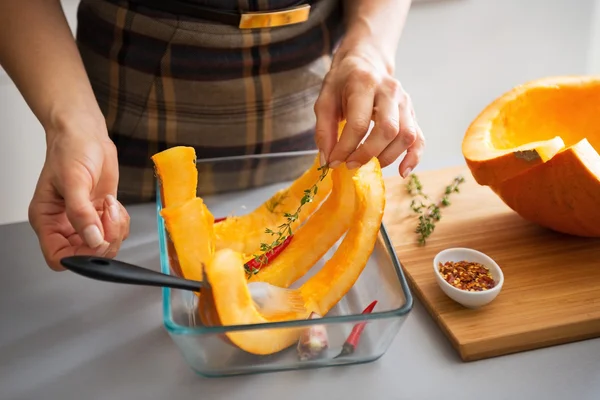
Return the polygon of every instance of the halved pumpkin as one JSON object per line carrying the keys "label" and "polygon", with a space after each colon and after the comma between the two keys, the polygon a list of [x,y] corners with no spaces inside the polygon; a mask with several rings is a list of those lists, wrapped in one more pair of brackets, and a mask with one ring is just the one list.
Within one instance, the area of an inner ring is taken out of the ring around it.
{"label": "halved pumpkin", "polygon": [[352,179],[352,174],[344,165],[332,171],[333,188],[330,195],[325,202],[295,233],[293,239],[281,255],[262,268],[248,280],[252,282],[257,281],[267,282],[280,287],[288,287],[307,273],[314,265],[339,239],[348,229],[351,223],[355,207],[355,191]]}
{"label": "halved pumpkin", "polygon": [[[298,207],[305,191],[319,181],[321,173],[318,157],[312,166],[288,187],[279,191],[253,211],[247,214],[239,216],[231,216],[215,225],[216,245],[216,250],[229,248],[249,256],[258,251],[261,243],[268,243],[272,242],[272,236],[265,232],[267,228],[274,230],[280,225],[286,222],[285,213],[294,213]],[[297,220],[291,226],[293,231],[306,220],[331,192],[332,183],[329,173],[318,185],[318,192],[313,198],[313,202],[304,205]]]}
{"label": "halved pumpkin", "polygon": [[479,184],[488,186],[513,210],[527,220],[556,231],[579,236],[600,237],[600,213],[593,212],[600,197],[600,92],[600,77],[578,77],[566,76],[540,79],[516,87],[499,97],[484,109],[466,130],[462,145],[462,152],[472,175]]}
{"label": "halved pumpkin", "polygon": [[[276,320],[306,318],[314,311],[324,316],[352,287],[362,272],[374,247],[378,235],[385,206],[385,190],[379,162],[375,158],[350,175],[355,191],[355,209],[350,227],[340,246],[324,266],[299,289],[306,300],[307,310],[306,315],[290,315],[286,317],[280,317]],[[206,273],[212,288],[211,292],[220,323],[225,326],[230,325],[257,324],[275,321],[261,315],[255,308],[249,292],[243,266],[244,259],[241,254],[230,249],[218,250],[213,260],[206,268]],[[238,347],[250,353],[263,355],[270,354],[283,350],[296,342],[303,328],[289,329],[290,328],[227,332],[227,337]]]}

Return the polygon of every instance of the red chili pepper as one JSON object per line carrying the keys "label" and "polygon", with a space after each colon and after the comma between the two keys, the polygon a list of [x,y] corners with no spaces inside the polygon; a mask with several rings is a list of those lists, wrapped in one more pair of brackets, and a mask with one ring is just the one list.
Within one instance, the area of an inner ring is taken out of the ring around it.
{"label": "red chili pepper", "polygon": [[220,218],[216,218],[214,219],[214,223],[216,223],[224,220],[228,218],[226,217],[222,217]]}
{"label": "red chili pepper", "polygon": [[[365,327],[367,322],[365,321],[355,325],[343,345],[341,353],[333,358],[336,358],[348,355],[353,354],[355,350],[358,345],[361,335]],[[377,303],[377,299],[367,306],[363,311],[362,314],[367,314],[371,313]]]}
{"label": "red chili pepper", "polygon": [[269,264],[272,261],[288,246],[292,239],[294,235],[289,235],[283,242],[276,246],[271,250],[266,253],[265,254],[267,261],[263,263],[255,258],[249,261],[244,266],[251,271],[258,270],[262,267]]}

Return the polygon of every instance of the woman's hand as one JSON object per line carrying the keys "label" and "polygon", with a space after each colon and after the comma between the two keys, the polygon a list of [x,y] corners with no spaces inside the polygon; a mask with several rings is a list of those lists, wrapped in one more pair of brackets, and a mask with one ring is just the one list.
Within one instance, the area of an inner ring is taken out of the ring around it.
{"label": "woman's hand", "polygon": [[129,235],[129,216],[126,210],[116,199],[118,179],[118,165],[116,149],[107,134],[104,126],[87,121],[78,121],[56,131],[48,132],[46,159],[36,187],[34,195],[29,207],[29,220],[38,237],[45,260],[52,270],[65,270],[60,263],[61,258],[74,255],[94,255],[112,257],[116,256],[122,241]]}
{"label": "woman's hand", "polygon": [[[347,50],[341,49],[335,55],[330,72],[325,77],[321,92],[315,104],[316,121],[316,141],[321,154],[321,163],[328,163],[333,169],[344,161],[349,169],[357,168],[369,161],[373,157],[377,157],[383,167],[392,163],[406,150],[406,155],[398,167],[400,173],[404,178],[417,166],[425,146],[425,139],[416,121],[410,97],[403,89],[399,81],[394,78],[380,50],[367,44],[360,44]],[[338,141],[338,122],[346,119],[346,124]],[[368,132],[372,119],[374,123],[372,131],[362,145],[359,145]]]}

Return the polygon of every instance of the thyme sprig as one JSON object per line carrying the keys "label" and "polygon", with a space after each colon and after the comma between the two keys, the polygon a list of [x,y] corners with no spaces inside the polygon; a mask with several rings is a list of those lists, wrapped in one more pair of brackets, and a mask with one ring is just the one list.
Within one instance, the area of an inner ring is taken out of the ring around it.
{"label": "thyme sprig", "polygon": [[411,210],[419,215],[419,222],[415,231],[419,236],[418,241],[420,245],[425,245],[427,239],[434,231],[436,226],[436,222],[440,221],[441,217],[441,208],[451,205],[449,196],[453,193],[459,193],[459,185],[465,182],[464,177],[460,175],[454,178],[451,184],[446,186],[444,194],[441,199],[437,202],[432,201],[423,191],[423,186],[417,175],[411,173],[409,181],[406,186],[407,191],[413,198],[410,205]]}
{"label": "thyme sprig", "polygon": [[[260,250],[261,254],[254,255],[254,259],[262,265],[266,264],[268,261],[266,254],[285,241],[293,233],[291,225],[299,219],[301,210],[304,205],[308,203],[311,203],[318,192],[318,185],[327,175],[329,171],[328,165],[317,168],[321,173],[317,180],[318,181],[309,188],[305,190],[298,206],[294,213],[284,213],[284,217],[286,218],[286,222],[278,226],[276,230],[266,228],[265,232],[275,237],[271,243],[260,243]],[[247,267],[245,272],[249,275],[256,274],[259,270],[254,268],[251,272]]]}

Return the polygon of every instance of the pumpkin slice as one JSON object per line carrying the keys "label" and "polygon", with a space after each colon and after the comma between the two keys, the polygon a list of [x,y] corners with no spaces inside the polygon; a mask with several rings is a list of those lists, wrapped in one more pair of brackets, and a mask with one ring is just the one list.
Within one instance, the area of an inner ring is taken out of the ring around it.
{"label": "pumpkin slice", "polygon": [[[259,250],[261,243],[268,243],[273,237],[264,231],[268,228],[275,230],[280,225],[286,222],[285,213],[295,213],[306,190],[318,182],[321,175],[318,157],[312,166],[288,187],[277,192],[268,200],[249,214],[229,217],[215,225],[216,250],[227,248],[249,255]],[[293,231],[305,221],[324,200],[331,191],[332,183],[330,173],[318,185],[318,193],[314,196],[313,201],[303,206],[298,218],[291,226]]]}
{"label": "pumpkin slice", "polygon": [[[197,172],[195,148],[191,147],[181,146],[176,146],[153,155],[151,158],[155,166],[155,172],[160,184],[159,187],[159,196],[163,207],[176,206],[196,197],[198,170]],[[172,240],[168,237],[166,241],[169,260],[172,270],[178,275],[183,275],[177,254],[174,247]]]}
{"label": "pumpkin slice", "polygon": [[261,268],[259,272],[251,276],[250,282],[258,281],[267,282],[280,287],[288,287],[307,273],[314,265],[339,239],[348,229],[351,223],[355,207],[355,191],[352,179],[352,174],[344,165],[332,171],[333,188],[331,194],[325,202],[296,232],[293,239],[284,251],[269,264]]}
{"label": "pumpkin slice", "polygon": [[198,173],[196,163],[196,154],[193,147],[181,146],[176,146],[153,155],[151,158],[154,163],[157,176],[160,182],[161,196],[163,206],[167,207],[180,204],[196,197],[197,191]]}
{"label": "pumpkin slice", "polygon": [[202,264],[208,263],[214,255],[214,232],[213,228],[214,218],[201,198],[196,197],[179,205],[163,208],[160,213],[164,220],[170,238],[173,243],[179,267],[184,278],[195,280],[203,280]]}
{"label": "pumpkin slice", "polygon": [[[324,316],[351,288],[362,272],[374,247],[379,231],[385,205],[385,190],[379,162],[374,158],[355,172],[352,181],[355,191],[355,209],[351,225],[340,246],[319,272],[312,277],[299,289],[307,302],[307,313],[302,315],[279,316],[275,319],[266,318],[257,311],[250,296],[243,266],[244,260],[243,255],[228,248],[217,251],[213,260],[207,267],[206,272],[212,288],[211,292],[218,317],[222,325],[258,324],[283,320],[307,318],[312,310]],[[246,352],[263,355],[271,354],[282,350],[295,343],[304,328],[287,328],[283,329],[260,329],[249,331],[238,331],[225,333],[230,341]]]}
{"label": "pumpkin slice", "polygon": [[[213,302],[218,316],[212,316],[218,319],[223,326],[234,325],[257,324],[293,319],[305,319],[310,314],[302,315],[297,314],[281,315],[271,318],[264,317],[256,308],[250,294],[245,276],[243,255],[230,249],[221,249],[216,252],[212,261],[206,267],[206,272],[211,288],[210,292],[204,293],[203,297],[212,292]],[[245,351],[253,354],[264,355],[274,353],[287,347],[296,341],[304,328],[256,330],[226,332],[227,338],[235,345]]]}
{"label": "pumpkin slice", "polygon": [[540,79],[518,86],[504,94],[487,106],[468,128],[463,139],[462,151],[467,164],[475,180],[480,184],[489,186],[512,209],[527,220],[560,232],[583,236],[600,237],[600,230],[591,228],[600,225],[600,216],[589,212],[595,194],[600,186],[597,163],[600,141],[600,77],[589,76],[581,77],[566,76]]}
{"label": "pumpkin slice", "polygon": [[317,273],[308,280],[301,288],[302,294],[308,303],[314,302],[316,306],[315,312],[324,316],[352,287],[364,269],[375,245],[379,233],[385,206],[385,188],[380,165],[377,159],[373,158],[370,162],[359,168],[353,178],[355,190],[355,210],[349,230],[334,254]]}

